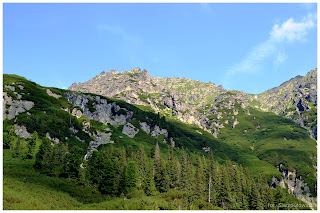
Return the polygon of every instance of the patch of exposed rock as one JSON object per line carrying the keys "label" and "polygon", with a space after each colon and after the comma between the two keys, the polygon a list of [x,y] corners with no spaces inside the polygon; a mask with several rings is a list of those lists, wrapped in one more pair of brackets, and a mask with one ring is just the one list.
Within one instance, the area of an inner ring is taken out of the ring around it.
{"label": "patch of exposed rock", "polygon": [[72,115],[77,116],[75,117],[79,118],[83,115],[82,111],[76,108],[75,107],[72,111]]}
{"label": "patch of exposed rock", "polygon": [[138,129],[130,123],[128,122],[129,123],[125,124],[122,130],[122,133],[126,135],[131,138],[133,138],[139,131],[139,129]]}
{"label": "patch of exposed rock", "polygon": [[46,90],[46,91],[48,95],[54,97],[58,99],[59,98],[63,96],[53,93],[50,89],[48,89]]}
{"label": "patch of exposed rock", "polygon": [[148,134],[150,134],[150,126],[145,122],[139,122],[140,126],[140,128]]}
{"label": "patch of exposed rock", "polygon": [[10,120],[14,118],[21,113],[29,110],[34,106],[34,102],[30,101],[20,100],[13,100],[12,97],[8,96],[9,95],[5,92],[3,92],[3,119],[9,118],[8,119]]}
{"label": "patch of exposed rock", "polygon": [[233,123],[232,128],[235,128],[236,125],[240,123],[239,122],[237,119],[238,118],[236,118]]}
{"label": "patch of exposed rock", "polygon": [[[83,111],[83,113],[78,112],[81,110],[74,111],[74,115],[78,116],[83,115],[89,119],[96,120],[105,124],[109,123],[116,126],[119,125],[124,125],[132,119],[133,112],[127,110],[119,106],[114,102],[108,103],[107,99],[100,98],[99,96],[95,96],[81,94],[77,94],[70,92],[66,92],[65,94],[68,101],[76,106],[80,106]],[[95,110],[92,112],[86,104],[92,103],[92,108]],[[116,114],[121,108],[124,112],[125,110],[125,114]]]}
{"label": "patch of exposed rock", "polygon": [[163,135],[166,137],[168,137],[168,131],[165,129],[160,129],[160,127],[156,125],[154,128],[155,129],[151,132],[151,136],[153,137],[157,137],[162,134]]}
{"label": "patch of exposed rock", "polygon": [[20,138],[29,138],[33,135],[27,131],[26,127],[22,125],[23,126],[20,126],[16,124],[14,125],[15,127],[15,131],[16,135],[20,136]]}
{"label": "patch of exposed rock", "polygon": [[89,145],[87,153],[84,157],[84,160],[87,160],[91,155],[93,151],[97,150],[98,147],[103,144],[113,143],[115,142],[111,140],[111,137],[112,133],[110,132],[104,133],[106,132],[102,132],[100,133],[96,133],[98,134],[94,135],[94,140],[89,143]]}
{"label": "patch of exposed rock", "polygon": [[272,182],[271,186],[275,189],[276,185],[280,185],[281,188],[286,188],[286,184],[288,188],[288,193],[292,194],[293,195],[300,200],[306,203],[310,206],[314,206],[314,204],[317,204],[317,200],[315,197],[311,197],[309,186],[302,180],[301,176],[297,177],[297,171],[290,171],[282,169],[282,164],[278,165],[278,170],[282,173],[284,178],[281,179],[281,180],[275,177],[272,177]]}

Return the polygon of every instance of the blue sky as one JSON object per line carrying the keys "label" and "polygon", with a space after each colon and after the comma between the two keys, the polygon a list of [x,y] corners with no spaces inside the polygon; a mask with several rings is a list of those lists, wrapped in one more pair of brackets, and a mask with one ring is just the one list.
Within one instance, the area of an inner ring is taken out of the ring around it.
{"label": "blue sky", "polygon": [[130,70],[135,68],[148,69],[152,77],[185,77],[206,82],[210,81],[227,89],[234,89],[257,94],[276,86],[297,75],[303,75],[317,67],[317,15],[316,4],[269,3],[265,4],[216,4],[110,4],[7,4],[3,5],[3,72],[23,76],[41,85],[63,88],[67,88],[74,82],[84,82],[104,71],[115,69],[119,71]]}

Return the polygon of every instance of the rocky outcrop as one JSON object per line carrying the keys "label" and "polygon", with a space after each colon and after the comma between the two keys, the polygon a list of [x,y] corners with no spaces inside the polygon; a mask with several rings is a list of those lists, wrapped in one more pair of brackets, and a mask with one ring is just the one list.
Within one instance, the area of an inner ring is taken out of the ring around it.
{"label": "rocky outcrop", "polygon": [[125,125],[124,126],[122,130],[122,133],[126,135],[131,138],[133,138],[139,131],[139,129],[138,129],[130,123],[129,122]]}
{"label": "rocky outcrop", "polygon": [[[101,98],[98,96],[94,96],[81,94],[77,94],[70,92],[66,92],[65,94],[68,101],[76,106],[81,107],[83,113],[78,111],[74,111],[74,114],[78,116],[83,115],[89,119],[96,120],[105,124],[109,123],[116,126],[126,124],[131,118],[133,114],[132,112],[128,111],[124,108],[122,108],[115,103],[114,102],[110,103],[105,99]],[[121,109],[126,114],[116,114]]]}
{"label": "rocky outcrop", "polygon": [[238,118],[236,118],[233,123],[232,128],[235,128],[236,125],[239,124],[238,120],[236,119]]}
{"label": "rocky outcrop", "polygon": [[163,136],[168,137],[168,131],[165,129],[160,129],[160,127],[156,125],[154,128],[155,129],[151,132],[151,136],[154,137],[158,137],[160,135],[165,135]]}
{"label": "rocky outcrop", "polygon": [[140,126],[140,128],[148,134],[150,134],[150,126],[145,122],[139,122]]}
{"label": "rocky outcrop", "polygon": [[48,95],[54,97],[58,99],[59,98],[63,96],[53,93],[50,89],[48,89],[46,90],[46,91]]}
{"label": "rocky outcrop", "polygon": [[27,131],[26,127],[22,125],[23,126],[20,126],[16,124],[14,125],[15,127],[15,131],[16,135],[20,136],[21,139],[22,137],[27,139],[28,138],[29,138],[33,135]]}
{"label": "rocky outcrop", "polygon": [[46,136],[53,144],[56,144],[60,142],[61,141],[57,138],[51,137],[49,131],[48,133],[47,131]]}
{"label": "rocky outcrop", "polygon": [[[85,156],[84,155],[84,160],[87,160],[91,155],[93,151],[97,150],[98,147],[103,144],[113,143],[115,142],[111,140],[111,137],[112,133],[110,132],[102,132],[100,133],[96,133],[98,134],[94,135],[94,140],[89,143],[88,151],[87,152]],[[107,131],[109,131],[109,129],[104,130]]]}
{"label": "rocky outcrop", "polygon": [[315,197],[311,197],[310,189],[308,185],[302,180],[301,175],[299,178],[297,175],[297,171],[292,171],[286,170],[282,168],[282,164],[280,164],[277,168],[282,174],[284,178],[280,179],[276,178],[277,177],[272,177],[272,182],[271,187],[276,188],[276,185],[280,185],[281,188],[288,188],[288,193],[292,194],[293,195],[300,200],[306,203],[310,206],[313,206],[317,204],[317,200]]}
{"label": "rocky outcrop", "polygon": [[79,118],[83,115],[82,111],[76,108],[75,107],[72,111],[72,115],[77,116],[75,117]]}
{"label": "rocky outcrop", "polygon": [[[316,139],[316,129],[315,120],[310,123],[310,119],[301,116],[305,113],[310,111],[312,107],[309,102],[316,103],[317,97],[316,85],[317,70],[310,71],[305,77],[298,76],[284,83],[279,87],[270,90],[258,95],[247,94],[241,91],[230,90],[230,91],[225,90],[221,85],[218,86],[212,83],[207,83],[191,80],[187,78],[171,78],[151,77],[148,71],[137,68],[129,71],[118,72],[114,70],[108,72],[104,72],[84,83],[75,83],[71,85],[70,90],[85,92],[89,92],[123,100],[129,103],[150,106],[156,113],[161,112],[166,115],[175,117],[183,122],[196,125],[209,132],[215,132],[212,134],[216,137],[220,129],[210,125],[218,121],[205,119],[211,116],[211,113],[217,115],[218,111],[229,110],[233,110],[233,116],[243,112],[250,116],[249,106],[254,107],[258,107],[264,111],[272,111],[279,115],[283,115],[295,121],[300,124]],[[294,115],[290,115],[286,110],[291,109],[291,106],[295,106],[298,112]],[[223,118],[222,114],[218,114],[217,120]],[[232,124],[232,120],[228,121]],[[233,127],[238,124],[236,122]]]}
{"label": "rocky outcrop", "polygon": [[282,115],[288,118],[293,120],[308,131],[311,137],[317,140],[317,135],[313,133],[317,131],[317,122],[316,115],[314,119],[306,118],[308,117],[303,115],[306,114],[314,107],[316,108],[317,98],[317,69],[311,71],[305,76],[297,76],[282,84],[278,87],[269,90],[263,93],[259,94],[257,99],[261,104],[260,108],[262,108],[266,111],[271,111],[279,115]]}
{"label": "rocky outcrop", "polygon": [[8,96],[9,95],[5,92],[3,92],[3,119],[7,119],[6,118],[10,120],[14,118],[21,113],[29,110],[34,106],[34,102],[30,101],[20,100],[13,100],[12,97]]}

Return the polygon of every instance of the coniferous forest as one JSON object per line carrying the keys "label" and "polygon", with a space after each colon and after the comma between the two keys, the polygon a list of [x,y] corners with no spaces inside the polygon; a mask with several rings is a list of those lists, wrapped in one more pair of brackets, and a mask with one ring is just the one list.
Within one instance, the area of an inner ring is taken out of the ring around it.
{"label": "coniferous forest", "polygon": [[48,138],[43,139],[37,153],[34,153],[36,143],[40,141],[36,132],[28,140],[17,138],[15,144],[11,143],[14,137],[6,132],[4,136],[4,147],[12,152],[11,158],[19,158],[25,160],[34,160],[33,168],[45,176],[63,178],[83,187],[97,189],[101,195],[108,199],[119,198],[126,200],[136,196],[145,196],[156,200],[159,196],[168,201],[168,205],[158,206],[146,202],[137,204],[136,209],[226,209],[261,210],[280,209],[274,204],[296,202],[298,201],[278,186],[276,190],[270,187],[265,176],[254,177],[247,169],[228,161],[224,164],[220,164],[215,160],[212,153],[207,156],[196,156],[196,162],[192,163],[188,151],[182,148],[180,157],[175,155],[173,146],[167,146],[167,157],[162,156],[157,142],[151,153],[146,153],[142,145],[135,151],[131,146],[121,147],[114,145],[105,146],[102,150],[93,152],[87,161],[83,160],[83,150],[77,146],[73,146],[70,150],[66,144],[60,143],[53,146]]}

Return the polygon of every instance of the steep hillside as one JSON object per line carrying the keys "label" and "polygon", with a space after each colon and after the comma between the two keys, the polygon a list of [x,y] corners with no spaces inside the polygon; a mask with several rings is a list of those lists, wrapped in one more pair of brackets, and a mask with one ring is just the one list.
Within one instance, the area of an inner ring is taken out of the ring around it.
{"label": "steep hillside", "polygon": [[[119,74],[113,71],[96,77],[90,84],[99,86],[100,91],[110,91],[115,98],[122,94],[121,98],[136,105],[129,104],[124,101],[91,93],[85,93],[53,88],[46,88],[17,75],[4,75],[3,90],[4,148],[13,150],[12,156],[17,157],[21,151],[27,149],[25,139],[29,141],[38,135],[44,147],[48,138],[52,146],[45,148],[53,153],[58,152],[66,160],[76,156],[84,162],[76,167],[74,172],[81,178],[79,167],[85,167],[86,163],[95,158],[96,149],[103,153],[111,147],[126,147],[127,156],[132,156],[131,152],[139,150],[142,145],[147,156],[153,158],[156,146],[158,142],[162,156],[166,159],[170,156],[169,148],[174,146],[173,151],[182,163],[186,152],[189,156],[193,166],[199,166],[198,156],[213,156],[215,161],[224,164],[228,162],[247,167],[256,179],[261,175],[265,175],[270,185],[275,188],[279,185],[305,202],[314,204],[316,193],[316,143],[307,134],[303,128],[286,118],[258,110],[250,106],[257,100],[257,96],[249,95],[242,92],[228,91],[211,83],[207,84],[186,79],[168,78],[162,89],[156,84],[163,80],[151,79],[145,82],[150,77],[147,71],[135,70]],[[36,160],[36,168],[42,168],[42,172],[48,175],[73,178],[69,172],[72,167],[66,167],[60,158],[53,168]],[[72,88],[84,91],[84,84],[73,84]],[[184,116],[189,119],[193,116],[192,125],[182,122]],[[177,81],[189,82],[177,87]],[[23,139],[13,139],[16,135]],[[134,82],[128,83],[132,78]],[[107,83],[104,78],[109,79]]]}
{"label": "steep hillside", "polygon": [[[95,93],[124,100],[141,108],[150,110],[163,115],[168,119],[179,120],[185,123],[194,124],[220,140],[238,149],[247,151],[261,159],[266,161],[281,170],[280,165],[284,166],[291,171],[302,171],[307,168],[314,175],[308,176],[315,180],[316,152],[315,151],[316,143],[306,134],[307,130],[311,137],[316,139],[317,107],[316,103],[317,97],[316,88],[317,70],[312,70],[304,77],[296,77],[278,87],[257,95],[247,94],[241,91],[226,91],[221,85],[217,86],[213,83],[206,83],[185,78],[165,78],[157,77],[151,78],[147,70],[134,69],[130,71],[118,72],[114,70],[109,72],[104,72],[92,79],[84,83],[75,83],[68,89],[78,91]],[[283,116],[292,120],[303,128],[300,128]],[[308,154],[300,152],[302,147]],[[272,112],[282,117],[266,112]]]}
{"label": "steep hillside", "polygon": [[258,99],[260,103],[260,108],[265,111],[271,111],[279,115],[284,116],[293,120],[301,126],[307,129],[312,138],[317,139],[317,69],[311,71],[305,76],[297,76],[282,84],[278,87],[269,90],[265,92],[258,95]]}
{"label": "steep hillside", "polygon": [[[317,91],[317,69],[311,71],[304,77],[298,76],[276,88],[274,88],[258,95],[247,94],[241,91],[227,91],[221,85],[217,86],[213,83],[206,83],[185,78],[172,78],[150,77],[148,70],[141,70],[138,68],[130,71],[125,71],[120,73],[114,70],[108,72],[104,72],[84,83],[73,83],[69,89],[74,91],[87,92],[93,93],[115,98],[121,99],[129,103],[150,106],[155,113],[159,112],[168,117],[173,117],[187,123],[194,124],[218,137],[219,125],[212,125],[208,120],[212,113],[214,114],[218,105],[223,108],[230,109],[235,100],[244,108],[251,106],[261,110],[275,113],[293,120],[308,131],[312,138],[317,138],[317,120],[316,115]],[[220,105],[223,100],[224,106]],[[220,121],[216,120],[216,123]]]}

